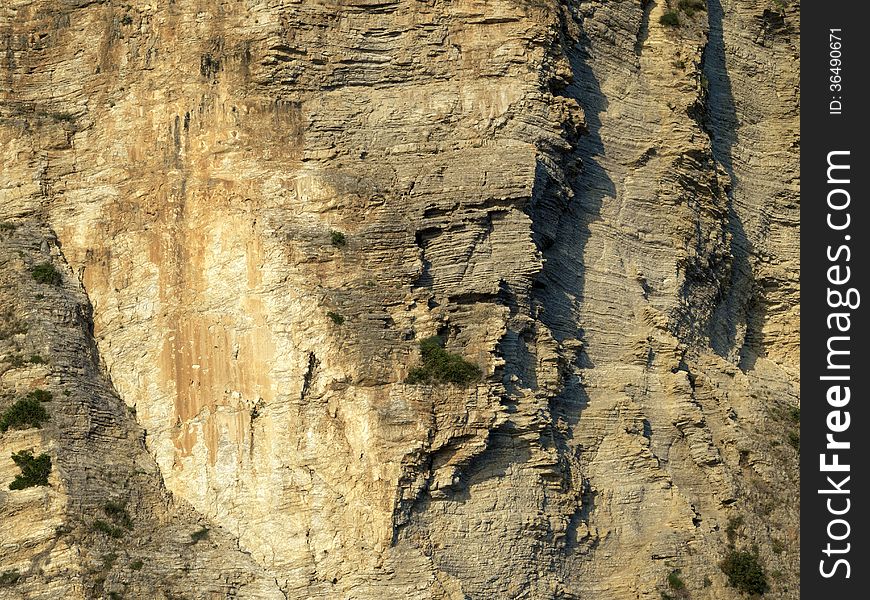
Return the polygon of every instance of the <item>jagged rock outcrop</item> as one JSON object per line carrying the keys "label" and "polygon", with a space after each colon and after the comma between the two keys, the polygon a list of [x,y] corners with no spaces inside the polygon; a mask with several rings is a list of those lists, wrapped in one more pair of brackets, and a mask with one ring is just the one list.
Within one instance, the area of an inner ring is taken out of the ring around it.
{"label": "jagged rock outcrop", "polygon": [[[20,574],[0,597],[371,598],[738,598],[718,564],[730,549],[756,548],[775,598],[797,598],[798,510],[794,410],[798,405],[798,7],[741,0],[612,2],[381,0],[330,2],[187,0],[149,2],[18,0],[0,9],[0,154],[0,237],[5,318],[0,383],[4,407],[38,386],[53,391],[46,425],[0,435],[0,517],[12,533],[0,570]],[[419,360],[419,341],[433,334],[483,371],[471,386],[410,384],[405,380]],[[49,452],[55,465],[48,486],[7,492],[16,467],[2,457],[26,447]],[[123,504],[133,520],[117,539],[93,528],[96,519],[118,528],[107,503]],[[47,261],[59,269],[61,284],[38,283],[27,270]],[[679,26],[662,24],[665,11],[676,11]],[[45,366],[23,362],[31,353],[47,358]]]}

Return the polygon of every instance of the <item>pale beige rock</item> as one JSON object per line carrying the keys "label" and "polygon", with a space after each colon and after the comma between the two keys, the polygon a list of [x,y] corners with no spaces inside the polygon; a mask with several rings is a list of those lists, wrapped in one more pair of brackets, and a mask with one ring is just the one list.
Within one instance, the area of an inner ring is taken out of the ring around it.
{"label": "pale beige rock", "polygon": [[[50,425],[0,436],[0,518],[13,526],[15,551],[0,558],[0,567],[27,574],[0,597],[94,597],[114,591],[124,597],[269,598],[660,598],[677,568],[693,598],[738,598],[717,565],[728,549],[727,523],[742,518],[732,537],[737,547],[759,546],[775,598],[797,598],[798,544],[797,455],[788,445],[789,409],[798,404],[798,12],[788,7],[782,25],[754,1],[714,0],[673,29],[660,24],[663,2],[314,1],[157,0],[145,3],[18,0],[0,9],[4,46],[0,103],[0,220],[18,225],[0,233],[6,300],[30,328],[0,343],[49,356],[48,366],[3,367],[0,384],[8,399],[40,384],[55,390]],[[436,334],[483,370],[483,380],[468,388],[404,384],[419,359],[418,340]],[[50,487],[6,493],[14,468],[1,457],[28,444],[51,451],[56,464]],[[128,500],[136,527],[117,541],[89,529],[108,499]],[[65,276],[58,289],[33,282],[26,269],[49,256]],[[201,523],[212,529],[207,541],[191,542]]]}

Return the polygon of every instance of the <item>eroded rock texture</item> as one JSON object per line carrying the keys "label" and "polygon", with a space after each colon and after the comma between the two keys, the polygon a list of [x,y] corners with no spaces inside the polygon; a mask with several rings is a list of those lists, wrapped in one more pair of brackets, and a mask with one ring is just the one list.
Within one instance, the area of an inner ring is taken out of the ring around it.
{"label": "eroded rock texture", "polygon": [[[5,525],[0,570],[19,575],[0,597],[464,599],[517,598],[739,598],[718,564],[730,549],[757,549],[775,599],[798,597],[797,413],[798,400],[798,11],[788,3],[721,0],[699,2],[507,0],[152,0],[5,0],[0,10],[0,200],[3,319],[2,407],[38,388],[53,391],[43,429],[11,430],[0,437],[0,517]],[[484,377],[470,387],[407,384],[423,338],[433,335],[482,369]],[[9,491],[16,468],[6,456],[25,447],[52,455],[50,486]],[[132,521],[115,537],[93,526],[96,520],[117,525],[106,503],[123,504]],[[61,284],[38,283],[28,270],[47,261],[59,269]],[[679,27],[659,21],[670,10],[678,12]]]}

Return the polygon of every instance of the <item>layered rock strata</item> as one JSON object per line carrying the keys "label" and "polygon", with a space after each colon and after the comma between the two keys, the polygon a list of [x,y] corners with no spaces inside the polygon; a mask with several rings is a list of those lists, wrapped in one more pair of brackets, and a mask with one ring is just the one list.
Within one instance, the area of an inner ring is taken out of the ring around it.
{"label": "layered rock strata", "polygon": [[[798,8],[739,0],[618,2],[355,0],[340,2],[184,0],[146,2],[15,0],[0,11],[2,54],[0,221],[9,320],[27,324],[5,338],[4,405],[39,385],[53,390],[49,424],[0,436],[3,456],[26,446],[50,451],[55,465],[49,487],[6,492],[15,465],[0,462],[0,513],[15,533],[0,568],[22,574],[0,596],[336,598],[662,598],[662,593],[712,599],[740,597],[717,564],[730,549],[757,549],[774,598],[797,598],[798,513],[794,410],[798,405]],[[433,334],[481,369],[484,377],[469,387],[406,383],[419,358],[419,341]],[[107,502],[124,502],[134,527],[117,539],[92,529]],[[50,261],[63,274],[60,286],[37,283],[27,270]],[[47,354],[48,365],[20,365],[10,355]],[[677,571],[686,588],[675,591],[667,576]],[[660,21],[668,10],[677,13],[678,27]]]}

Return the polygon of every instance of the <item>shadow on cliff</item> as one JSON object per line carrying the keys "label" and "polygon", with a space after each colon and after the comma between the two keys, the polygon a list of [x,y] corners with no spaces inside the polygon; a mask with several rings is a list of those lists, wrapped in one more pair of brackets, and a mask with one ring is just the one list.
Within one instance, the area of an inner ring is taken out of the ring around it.
{"label": "shadow on cliff", "polygon": [[[752,245],[746,233],[743,222],[735,208],[734,192],[738,182],[734,167],[733,149],[736,144],[739,125],[730,78],[726,63],[723,21],[724,11],[720,0],[708,0],[709,38],[703,57],[702,70],[707,82],[707,104],[703,125],[711,138],[714,159],[726,172],[729,178],[728,199],[728,230],[731,236],[730,251],[732,256],[731,277],[712,315],[708,333],[712,348],[720,355],[727,358],[739,352],[739,367],[745,371],[752,369],[762,349],[762,328],[764,317],[764,307],[750,261]],[[742,340],[739,332],[741,325],[746,325]]]}
{"label": "shadow on cliff", "polygon": [[[559,343],[583,339],[584,332],[578,320],[578,308],[584,300],[585,275],[584,254],[590,235],[590,224],[600,219],[604,198],[616,196],[616,186],[598,160],[606,152],[600,133],[602,125],[600,115],[607,110],[608,102],[588,61],[589,40],[584,37],[566,52],[571,65],[573,81],[567,86],[552,93],[576,99],[585,112],[586,131],[575,137],[571,131],[564,134],[574,148],[567,153],[560,147],[546,147],[541,152],[546,155],[538,164],[532,201],[529,206],[534,239],[544,259],[543,267],[532,285],[531,311]],[[561,392],[549,399],[549,422],[540,437],[543,446],[554,445],[560,461],[552,467],[568,488],[581,490],[582,499],[569,525],[565,545],[568,552],[578,545],[577,528],[581,521],[588,519],[595,496],[583,482],[570,482],[576,457],[569,441],[589,399],[578,373],[580,369],[594,366],[582,349],[577,356],[566,344],[560,351]],[[463,481],[452,497],[464,502],[469,496],[468,488],[482,480],[507,472],[510,465],[524,462],[532,456],[513,419],[490,435],[487,451],[474,457],[463,470]],[[509,413],[518,413],[516,389],[541,390],[537,378],[538,358],[535,342],[539,339],[533,330],[509,331],[502,337],[500,351],[507,361],[503,374],[503,382],[508,393],[503,400]],[[554,426],[561,420],[568,428]]]}
{"label": "shadow on cliff", "polygon": [[[577,317],[585,283],[584,253],[590,234],[590,224],[598,220],[605,197],[615,197],[616,187],[596,158],[604,154],[600,114],[607,109],[608,102],[587,60],[588,40],[582,40],[567,52],[573,73],[573,83],[552,93],[576,99],[584,110],[587,131],[578,136],[572,131],[563,131],[563,137],[572,144],[572,150],[566,152],[563,145],[541,147],[535,175],[533,196],[526,210],[532,221],[533,238],[544,259],[542,268],[533,282],[530,298],[531,315],[548,328],[557,342],[582,340],[584,334]],[[579,368],[593,366],[587,356],[567,350],[561,352],[559,369],[562,386],[560,393],[549,399],[549,416],[538,410],[518,415],[490,431],[485,450],[471,457],[457,472],[460,478],[450,489],[450,501],[464,503],[471,499],[473,487],[487,480],[506,477],[516,465],[524,465],[537,456],[531,451],[533,445],[557,447],[558,464],[536,464],[531,467],[544,478],[562,480],[565,489],[581,489],[582,499],[570,521],[565,545],[569,550],[576,546],[578,525],[589,518],[595,494],[582,482],[571,482],[574,449],[567,443],[589,400],[578,375]],[[532,326],[506,330],[499,343],[499,352],[506,362],[500,375],[506,392],[501,399],[509,415],[524,412],[522,389],[547,394],[538,380],[538,332]],[[512,317],[524,308],[516,300],[518,293],[504,283],[499,304],[509,307]],[[406,514],[425,514],[433,501],[429,494],[420,494],[407,505]],[[410,517],[402,517],[406,520],[394,527],[393,544],[397,544]],[[558,421],[567,422],[568,428],[555,427]],[[438,457],[432,457],[430,464],[437,466]]]}
{"label": "shadow on cliff", "polygon": [[[545,265],[540,280],[543,285],[536,296],[546,308],[541,318],[559,342],[571,338],[582,339],[583,331],[576,319],[576,307],[584,301],[585,277],[584,253],[590,236],[590,223],[600,220],[601,209],[606,197],[616,197],[616,186],[597,159],[605,154],[604,144],[600,135],[602,125],[600,115],[608,109],[608,101],[589,63],[586,39],[568,52],[574,80],[564,93],[577,100],[584,110],[588,132],[578,138],[574,152],[569,160],[578,163],[581,169],[568,180],[575,196],[560,218],[557,238],[552,247],[544,251]],[[588,363],[589,359],[584,355],[583,362]],[[594,365],[582,364],[587,368]]]}
{"label": "shadow on cliff", "polygon": [[[591,233],[590,224],[601,219],[601,210],[606,198],[616,198],[616,186],[599,160],[606,152],[601,135],[601,114],[606,112],[609,102],[589,62],[591,44],[585,33],[567,53],[574,80],[562,93],[576,100],[584,110],[587,131],[577,139],[574,150],[565,160],[580,167],[572,173],[568,168],[568,183],[573,192],[573,198],[559,218],[558,233],[552,246],[543,250],[545,265],[535,285],[533,303],[543,308],[539,318],[550,330],[556,341],[583,340],[584,330],[578,319],[578,307],[584,302],[586,277],[585,251]],[[569,441],[589,398],[578,373],[579,369],[595,367],[582,347],[576,357],[566,356],[574,361],[564,367],[562,392],[550,400],[550,410],[553,423],[563,420],[568,426],[563,433],[554,427],[553,437],[563,461],[575,461]],[[571,484],[574,489],[582,490],[581,508],[571,517],[566,538],[566,551],[570,552],[578,546],[577,529],[580,522],[588,518],[594,500],[588,486],[578,481]],[[567,478],[571,476],[566,463],[563,473]]]}

